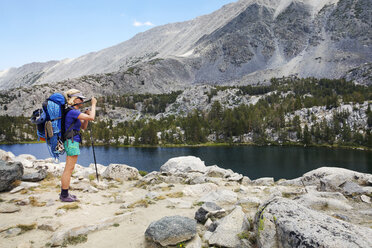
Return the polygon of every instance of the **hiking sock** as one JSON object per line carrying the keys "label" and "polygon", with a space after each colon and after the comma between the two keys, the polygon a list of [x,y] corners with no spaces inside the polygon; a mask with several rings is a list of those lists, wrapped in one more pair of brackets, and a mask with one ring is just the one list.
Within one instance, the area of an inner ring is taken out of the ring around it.
{"label": "hiking sock", "polygon": [[68,189],[61,189],[61,196],[63,197],[67,197],[68,195]]}

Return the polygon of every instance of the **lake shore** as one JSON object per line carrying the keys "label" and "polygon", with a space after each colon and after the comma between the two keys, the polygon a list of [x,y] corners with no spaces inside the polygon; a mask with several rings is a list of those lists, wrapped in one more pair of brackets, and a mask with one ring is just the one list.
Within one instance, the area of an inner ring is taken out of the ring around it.
{"label": "lake shore", "polygon": [[[279,241],[271,233],[277,233],[276,227],[296,233],[295,237],[303,237],[306,242],[318,242],[322,245],[349,244],[357,242],[360,247],[370,247],[372,243],[372,214],[371,210],[372,184],[372,175],[339,168],[324,167],[307,173],[297,179],[276,181],[272,178],[260,178],[252,181],[246,176],[214,166],[205,166],[203,161],[194,157],[181,157],[172,159],[163,165],[160,170],[141,176],[136,168],[125,165],[98,166],[100,181],[95,180],[95,167],[76,166],[71,185],[71,192],[77,195],[79,202],[70,204],[60,202],[58,196],[60,189],[60,177],[65,163],[55,164],[48,160],[38,160],[30,155],[11,156],[8,152],[0,151],[1,159],[21,163],[23,170],[23,176],[44,170],[48,173],[37,182],[16,181],[10,190],[0,193],[0,212],[1,217],[0,240],[2,247],[49,247],[53,246],[98,247],[114,247],[119,245],[123,247],[162,247],[159,242],[167,241],[155,241],[147,231],[150,224],[159,221],[163,218],[178,215],[195,221],[196,231],[191,238],[184,240],[171,237],[178,242],[168,247],[192,247],[225,246],[226,242],[244,247],[264,247],[273,242],[287,242],[287,232],[281,233],[282,237]],[[333,232],[332,241],[325,237],[331,233],[324,229],[314,235],[310,235],[319,227],[316,219],[327,219],[327,229]],[[313,223],[294,230],[297,215],[301,217],[301,223]],[[301,211],[287,216],[284,208],[276,214],[275,209],[284,205],[289,211]],[[211,202],[219,207],[217,212],[206,207],[204,202]],[[209,209],[204,221],[199,215],[202,208]],[[347,226],[348,237],[346,237],[342,226]],[[169,235],[176,235],[176,230],[172,230]],[[238,217],[232,224],[228,221]],[[302,216],[300,212],[306,212],[306,217]],[[223,230],[229,226],[229,232]],[[306,233],[306,238],[300,235]]]}
{"label": "lake shore", "polygon": [[[225,143],[209,142],[204,143],[196,144],[169,144],[147,145],[123,145],[98,143],[94,143],[94,146],[122,147],[133,148],[131,147],[138,148],[158,148],[156,147],[165,148],[184,148],[191,147],[189,148],[196,147],[224,147],[247,146],[277,146],[292,147],[290,146],[297,147],[323,147],[333,149],[348,149],[355,150],[372,151],[372,147],[360,146],[353,146],[338,144],[332,144],[334,145],[326,144],[312,144],[306,145],[301,143],[289,142],[281,143],[269,142],[264,144],[250,143]],[[46,142],[40,141],[25,141],[23,142],[0,142],[0,145],[29,144],[40,144]],[[81,145],[83,147],[90,147],[91,145],[90,143]]]}

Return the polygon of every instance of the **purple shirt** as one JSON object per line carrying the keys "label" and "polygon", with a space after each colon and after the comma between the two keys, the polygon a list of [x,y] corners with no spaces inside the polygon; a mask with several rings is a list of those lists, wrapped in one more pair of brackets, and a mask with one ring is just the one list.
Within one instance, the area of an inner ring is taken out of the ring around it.
{"label": "purple shirt", "polygon": [[[65,118],[65,131],[66,133],[72,123],[75,122],[74,126],[72,128],[73,130],[80,131],[81,123],[81,122],[78,118],[77,120],[78,116],[82,113],[78,110],[74,109],[71,109],[67,114]],[[74,137],[74,141],[81,142],[80,136],[79,135],[75,135]]]}

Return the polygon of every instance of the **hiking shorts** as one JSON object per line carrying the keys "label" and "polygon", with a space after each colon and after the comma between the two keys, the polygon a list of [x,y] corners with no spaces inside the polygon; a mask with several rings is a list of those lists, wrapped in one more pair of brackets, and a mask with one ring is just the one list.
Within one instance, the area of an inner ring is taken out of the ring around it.
{"label": "hiking shorts", "polygon": [[69,139],[64,142],[64,145],[66,153],[67,156],[71,156],[80,155],[79,142],[74,141],[73,143],[71,139]]}

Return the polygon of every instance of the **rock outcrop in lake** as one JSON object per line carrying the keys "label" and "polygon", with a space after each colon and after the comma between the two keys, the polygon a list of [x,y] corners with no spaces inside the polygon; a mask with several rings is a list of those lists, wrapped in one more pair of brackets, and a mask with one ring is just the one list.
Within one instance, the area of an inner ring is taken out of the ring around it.
{"label": "rock outcrop in lake", "polygon": [[[144,176],[139,175],[138,170],[127,165],[98,166],[100,174],[109,175],[96,182],[94,169],[77,165],[71,181],[71,190],[81,201],[66,205],[58,200],[60,177],[65,163],[55,164],[48,160],[39,160],[31,156],[17,156],[7,153],[6,160],[15,161],[24,169],[37,171],[41,169],[47,171],[47,177],[37,182],[19,182],[0,194],[0,242],[2,247],[42,247],[78,245],[78,247],[114,247],[119,245],[125,247],[163,247],[171,245],[186,247],[299,247],[372,247],[372,222],[371,199],[372,175],[340,168],[324,167],[311,171],[296,179],[275,181],[271,178],[260,178],[252,181],[246,176],[215,166],[205,166],[203,161],[195,157],[183,157],[173,158],[163,165],[161,171],[154,171]],[[118,173],[113,174],[113,167]],[[0,150],[0,154],[6,153]]]}

